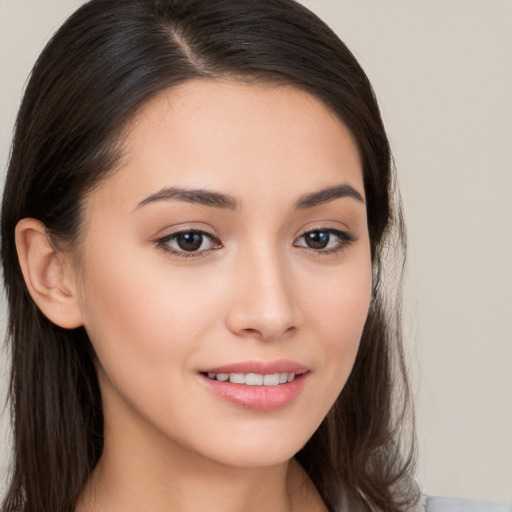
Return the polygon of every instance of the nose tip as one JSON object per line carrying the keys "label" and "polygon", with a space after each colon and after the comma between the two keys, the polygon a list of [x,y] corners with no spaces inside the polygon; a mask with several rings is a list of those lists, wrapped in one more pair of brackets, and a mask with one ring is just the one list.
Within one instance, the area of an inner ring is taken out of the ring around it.
{"label": "nose tip", "polygon": [[239,336],[258,338],[264,340],[279,340],[289,336],[298,329],[298,317],[296,305],[296,298],[293,288],[293,281],[279,263],[257,268],[247,268],[243,278],[234,279],[235,298],[230,305],[226,318],[226,324],[231,331]]}
{"label": "nose tip", "polygon": [[275,310],[272,315],[265,314],[261,307],[259,311],[252,308],[240,308],[235,312],[232,310],[228,318],[228,325],[233,332],[240,336],[256,338],[269,341],[284,339],[293,333],[296,329],[291,316]]}

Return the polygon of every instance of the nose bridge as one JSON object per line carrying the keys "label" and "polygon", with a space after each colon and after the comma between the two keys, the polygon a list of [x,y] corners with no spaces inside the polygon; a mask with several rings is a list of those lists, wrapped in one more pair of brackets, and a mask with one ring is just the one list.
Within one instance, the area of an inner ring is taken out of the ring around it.
{"label": "nose bridge", "polygon": [[228,317],[231,329],[240,334],[247,334],[256,335],[266,339],[277,339],[297,327],[297,319],[293,286],[293,280],[284,254],[276,247],[269,244],[265,246],[260,245],[257,249],[240,254],[236,278],[233,286],[237,288]]}

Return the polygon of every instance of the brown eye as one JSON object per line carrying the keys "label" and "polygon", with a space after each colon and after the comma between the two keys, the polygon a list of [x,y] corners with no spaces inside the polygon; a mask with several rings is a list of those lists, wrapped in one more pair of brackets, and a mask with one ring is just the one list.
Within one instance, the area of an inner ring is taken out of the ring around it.
{"label": "brown eye", "polygon": [[328,228],[330,229],[317,229],[306,232],[294,243],[295,246],[307,248],[317,251],[328,253],[343,249],[351,243],[355,241],[355,238],[350,234],[344,231]]}
{"label": "brown eye", "polygon": [[303,235],[305,244],[309,247],[315,249],[325,249],[329,244],[331,236],[330,232],[324,231],[312,231]]}
{"label": "brown eye", "polygon": [[201,255],[211,249],[219,248],[221,245],[219,240],[209,233],[199,230],[185,230],[168,235],[158,240],[157,241],[157,245],[166,251],[176,255],[185,256]]}
{"label": "brown eye", "polygon": [[204,239],[204,235],[202,233],[194,232],[190,232],[186,233],[182,233],[175,236],[176,243],[178,247],[182,250],[187,251],[196,251],[200,249],[203,244]]}

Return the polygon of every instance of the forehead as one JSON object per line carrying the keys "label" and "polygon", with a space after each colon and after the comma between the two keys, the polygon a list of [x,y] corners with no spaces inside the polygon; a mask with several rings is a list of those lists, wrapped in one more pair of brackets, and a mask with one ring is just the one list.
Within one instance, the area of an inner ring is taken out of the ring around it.
{"label": "forehead", "polygon": [[162,92],[145,105],[128,125],[122,139],[122,159],[119,168],[101,187],[115,196],[122,191],[122,199],[136,205],[142,196],[153,193],[166,186],[196,187],[217,189],[260,202],[270,194],[282,198],[299,196],[310,191],[346,182],[357,187],[363,196],[361,165],[356,145],[349,131],[331,111],[317,98],[290,86],[207,80],[195,80]]}

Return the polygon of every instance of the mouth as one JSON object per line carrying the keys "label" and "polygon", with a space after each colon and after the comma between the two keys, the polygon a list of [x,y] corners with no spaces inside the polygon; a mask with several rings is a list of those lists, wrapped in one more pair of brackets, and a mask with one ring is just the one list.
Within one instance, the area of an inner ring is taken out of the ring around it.
{"label": "mouth", "polygon": [[270,363],[260,362],[249,362],[237,363],[220,367],[207,369],[199,372],[202,380],[213,393],[222,399],[238,407],[262,411],[268,411],[281,408],[295,401],[302,392],[310,372],[307,367],[290,361],[275,361]]}
{"label": "mouth", "polygon": [[203,372],[201,373],[209,379],[222,382],[229,382],[235,384],[240,384],[250,386],[267,386],[271,387],[286,384],[294,381],[296,377],[307,372],[303,371],[299,373],[291,372],[283,372],[270,374],[250,373],[230,373]]}

